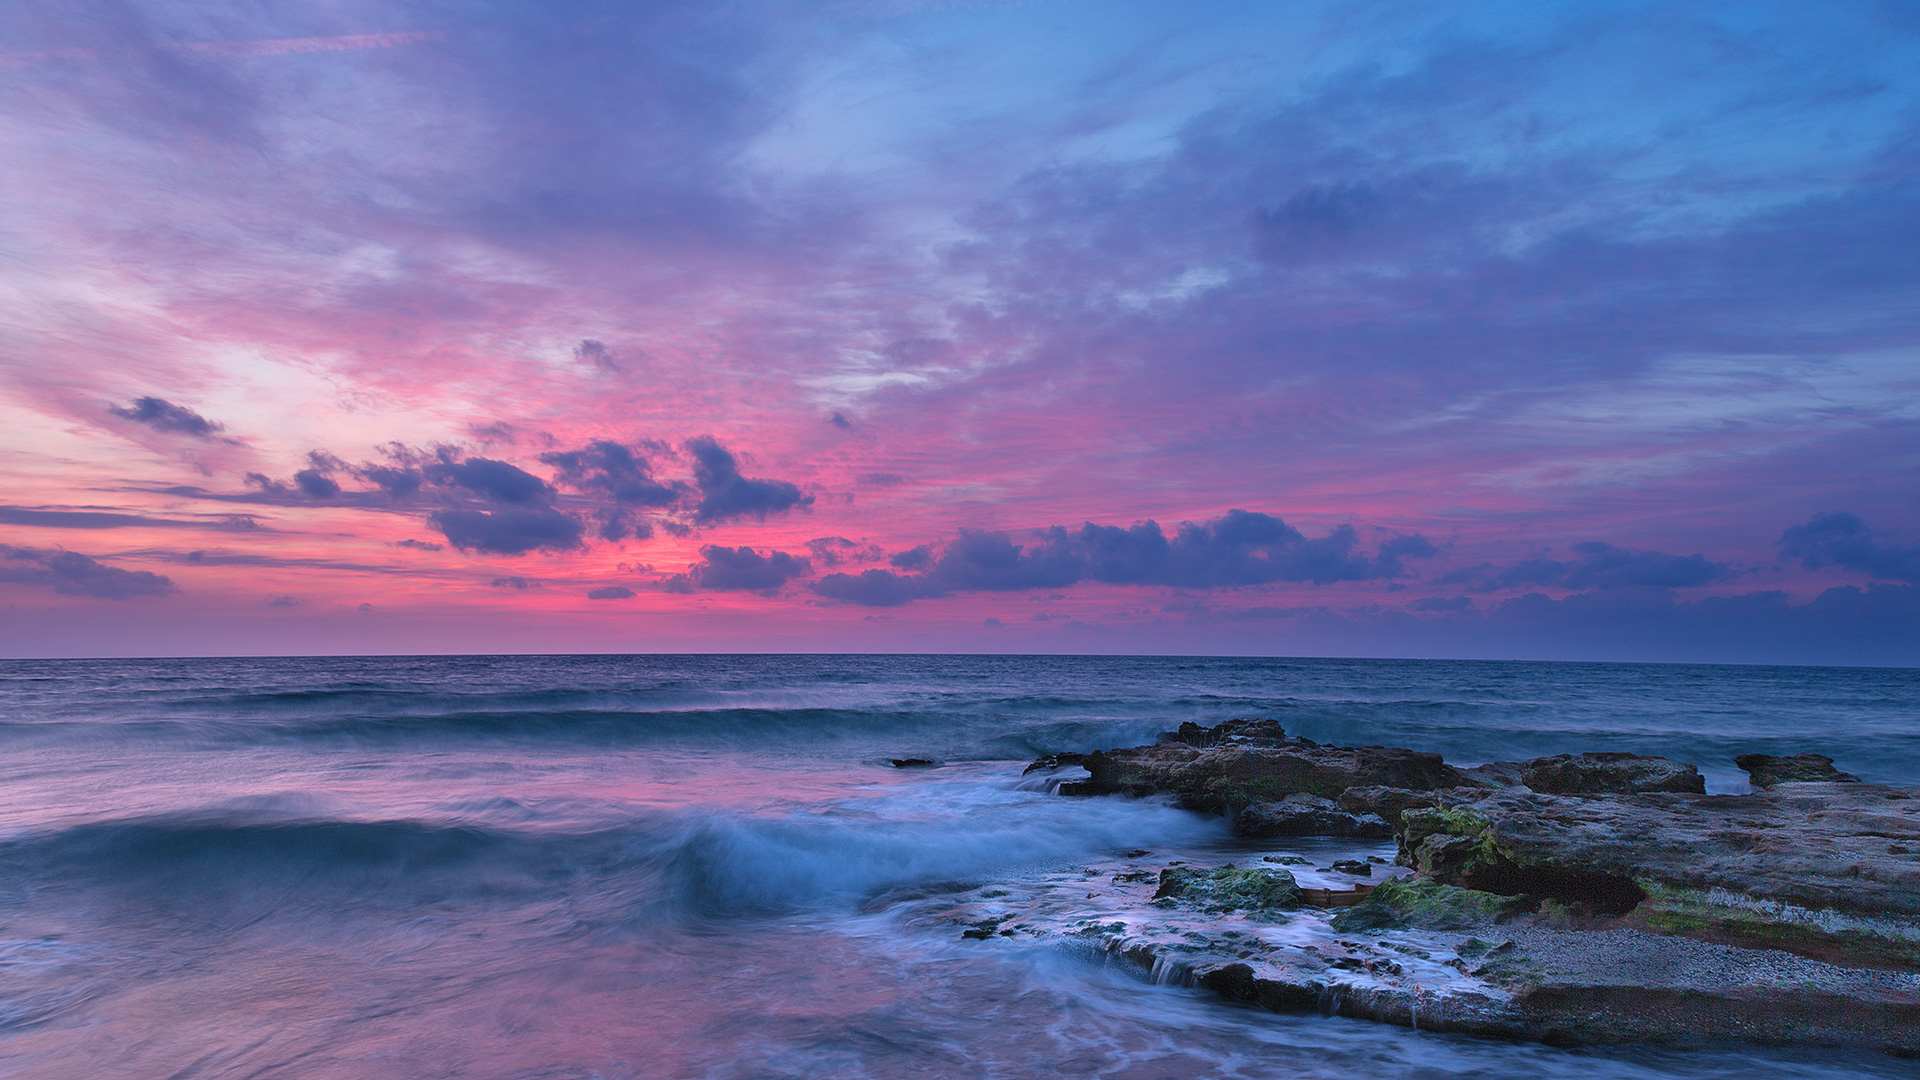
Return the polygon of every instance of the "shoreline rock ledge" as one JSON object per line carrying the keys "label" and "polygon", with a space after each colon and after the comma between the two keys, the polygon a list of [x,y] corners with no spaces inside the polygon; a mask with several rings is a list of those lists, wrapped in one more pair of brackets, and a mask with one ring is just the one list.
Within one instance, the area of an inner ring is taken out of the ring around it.
{"label": "shoreline rock ledge", "polygon": [[[1736,1039],[1775,1044],[1846,1046],[1920,1057],[1920,790],[1859,782],[1822,755],[1740,755],[1754,792],[1709,796],[1696,765],[1628,754],[1579,754],[1458,769],[1434,754],[1394,747],[1334,747],[1290,736],[1273,720],[1248,719],[1205,728],[1188,723],[1152,745],[1042,758],[1028,772],[1083,766],[1090,775],[1058,783],[1063,796],[1162,796],[1195,811],[1225,815],[1248,841],[1309,835],[1394,841],[1399,870],[1356,905],[1329,912],[1300,905],[1301,891],[1271,888],[1253,909],[1228,909],[1183,886],[1206,867],[1181,866],[1150,901],[1169,925],[1131,916],[1080,928],[1110,953],[1238,999],[1286,1011],[1317,1010],[1390,1022],[1565,1044]],[[1154,884],[1135,869],[1112,880]]]}

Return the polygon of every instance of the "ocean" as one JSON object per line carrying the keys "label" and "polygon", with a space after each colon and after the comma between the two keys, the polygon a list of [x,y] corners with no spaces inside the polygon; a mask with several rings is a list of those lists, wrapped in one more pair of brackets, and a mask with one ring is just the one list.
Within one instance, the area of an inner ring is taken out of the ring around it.
{"label": "ocean", "polygon": [[[1040,942],[966,940],[928,913],[942,896],[1138,849],[1189,855],[1235,851],[1226,823],[1149,800],[1060,798],[1021,774],[1026,761],[1049,752],[1136,745],[1182,723],[1264,715],[1322,743],[1410,745],[1464,764],[1582,750],[1628,750],[1698,762],[1713,791],[1745,790],[1735,753],[1820,751],[1869,781],[1920,785],[1920,670],[1358,660],[928,656],[579,656],[0,661],[0,1077],[296,1077],[970,1077],[1806,1077],[1913,1076],[1912,1061],[1736,1046],[1570,1050],[1439,1035],[1337,1018],[1267,1014],[1146,978],[1126,965]],[[931,758],[932,768],[893,768],[894,758]]]}

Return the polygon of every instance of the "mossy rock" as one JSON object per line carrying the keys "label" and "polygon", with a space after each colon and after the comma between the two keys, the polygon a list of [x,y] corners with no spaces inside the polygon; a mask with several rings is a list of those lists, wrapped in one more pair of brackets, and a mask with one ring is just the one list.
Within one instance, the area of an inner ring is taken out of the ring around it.
{"label": "mossy rock", "polygon": [[1849,917],[1833,911],[1817,911],[1740,896],[1641,882],[1649,897],[1634,912],[1651,930],[1749,948],[1775,949],[1847,966],[1920,972],[1920,926],[1896,920]]}
{"label": "mossy rock", "polygon": [[1161,872],[1156,900],[1182,900],[1204,904],[1209,910],[1222,912],[1236,910],[1270,910],[1296,907],[1300,903],[1301,893],[1291,872],[1269,866],[1239,868],[1230,864],[1209,871],[1180,867],[1169,867]]}
{"label": "mossy rock", "polygon": [[1513,911],[1516,902],[1513,898],[1426,881],[1396,881],[1387,881],[1374,889],[1362,903],[1337,913],[1332,919],[1332,927],[1339,932],[1416,927],[1438,929],[1460,929],[1488,924]]}
{"label": "mossy rock", "polygon": [[1442,833],[1479,839],[1487,837],[1492,828],[1491,822],[1485,817],[1469,809],[1452,807],[1406,808],[1401,815],[1400,842],[1405,849],[1412,850],[1428,835]]}

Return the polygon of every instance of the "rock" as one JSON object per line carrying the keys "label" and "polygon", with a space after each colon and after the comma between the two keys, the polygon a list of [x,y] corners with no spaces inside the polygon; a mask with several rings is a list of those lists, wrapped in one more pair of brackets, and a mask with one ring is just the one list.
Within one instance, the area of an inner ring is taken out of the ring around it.
{"label": "rock", "polygon": [[1202,904],[1210,911],[1221,912],[1245,909],[1259,911],[1298,907],[1301,895],[1293,876],[1289,871],[1268,866],[1241,868],[1229,864],[1209,871],[1171,866],[1161,872],[1154,900],[1179,900]]}
{"label": "rock", "polygon": [[935,760],[920,758],[904,758],[900,759],[891,759],[891,765],[896,768],[930,767],[938,764]]}
{"label": "rock", "polygon": [[1859,777],[1834,769],[1833,759],[1824,755],[1809,753],[1790,756],[1779,756],[1760,754],[1747,754],[1734,757],[1734,764],[1748,774],[1753,786],[1764,788],[1783,783],[1824,782],[1858,783]]}
{"label": "rock", "polygon": [[1512,914],[1519,909],[1511,898],[1422,880],[1406,881],[1389,880],[1374,888],[1363,902],[1333,915],[1331,926],[1339,932],[1417,927],[1432,929],[1461,929],[1485,925]]}
{"label": "rock", "polygon": [[1284,730],[1278,722],[1264,718],[1243,718],[1228,721],[1211,728],[1201,726],[1192,722],[1183,722],[1177,730],[1160,734],[1160,742],[1177,742],[1203,749],[1232,744],[1247,745],[1285,745],[1288,740]]}
{"label": "rock", "polygon": [[1371,877],[1373,864],[1367,861],[1359,860],[1339,860],[1332,863],[1329,869],[1338,872],[1365,877]]}
{"label": "rock", "polygon": [[[980,941],[1009,935],[1094,950],[1136,966],[1158,984],[1201,987],[1224,997],[1281,1012],[1343,1016],[1448,1032],[1572,1045],[1723,1040],[1920,1053],[1920,976],[1911,971],[1846,967],[1781,951],[1701,941],[1625,924],[1570,928],[1543,903],[1534,915],[1524,900],[1414,879],[1382,883],[1360,905],[1331,912],[1309,907],[1276,910],[1229,905],[1234,896],[1271,886],[1233,866],[1169,866],[1156,883],[1126,871],[1094,897],[1086,894],[1081,867],[1013,884],[1014,894],[979,892],[979,901],[928,898],[941,921]],[[1559,798],[1521,796],[1589,807],[1620,800],[1682,800],[1701,797],[1672,795]],[[1094,876],[1127,868],[1117,862],[1093,869]]]}
{"label": "rock", "polygon": [[1520,778],[1526,787],[1539,793],[1563,795],[1663,792],[1687,792],[1705,794],[1704,780],[1695,765],[1675,762],[1665,758],[1621,753],[1586,753],[1535,759],[1519,764]]}
{"label": "rock", "polygon": [[1912,792],[1861,783],[1797,783],[1746,795],[1711,796],[1676,793],[1575,797],[1500,792],[1403,813],[1397,835],[1401,860],[1430,881],[1504,895],[1548,899],[1564,904],[1574,917],[1627,915],[1655,929],[1874,966],[1920,964],[1920,857],[1889,848],[1920,849],[1920,799]]}
{"label": "rock", "polygon": [[1427,808],[1435,806],[1439,797],[1435,791],[1414,791],[1401,788],[1370,786],[1348,788],[1338,796],[1337,805],[1343,810],[1356,815],[1376,815],[1384,819],[1393,828],[1398,829],[1401,814],[1409,808]]}
{"label": "rock", "polygon": [[1490,762],[1478,766],[1458,769],[1460,773],[1472,783],[1481,786],[1496,788],[1514,788],[1526,786],[1522,778],[1523,762]]}
{"label": "rock", "polygon": [[1277,801],[1253,803],[1241,809],[1234,817],[1233,830],[1237,835],[1262,838],[1271,837],[1322,836],[1383,839],[1393,836],[1392,826],[1379,815],[1370,813],[1358,814],[1347,812],[1331,800],[1310,794],[1298,793]]}
{"label": "rock", "polygon": [[1164,791],[1176,795],[1183,806],[1208,812],[1231,813],[1258,802],[1276,802],[1299,792],[1331,799],[1354,786],[1382,786],[1418,790],[1460,785],[1465,780],[1436,754],[1378,746],[1354,748],[1322,746],[1309,740],[1289,737],[1271,720],[1235,720],[1210,729],[1188,724],[1164,741],[1148,746],[1091,753],[1079,760],[1092,777],[1073,785],[1075,794],[1127,793],[1140,796]]}
{"label": "rock", "polygon": [[1086,755],[1072,752],[1062,752],[1045,756],[1029,764],[1023,771],[1023,776],[1037,771],[1050,770],[1070,766],[1082,765]]}

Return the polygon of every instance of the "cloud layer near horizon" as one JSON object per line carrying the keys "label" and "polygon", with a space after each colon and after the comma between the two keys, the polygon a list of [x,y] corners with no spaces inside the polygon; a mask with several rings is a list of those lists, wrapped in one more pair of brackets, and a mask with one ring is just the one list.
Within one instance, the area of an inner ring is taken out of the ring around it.
{"label": "cloud layer near horizon", "polygon": [[[483,629],[504,610],[553,612],[527,643],[573,619],[666,628],[679,615],[738,613],[823,645],[857,641],[869,616],[912,623],[924,644],[975,647],[1077,624],[1125,637],[1171,619],[1222,633],[1320,611],[1393,641],[1388,618],[1492,629],[1530,595],[1601,629],[1630,595],[1648,597],[1634,618],[1675,620],[1747,596],[1752,618],[1810,627],[1799,612],[1857,585],[1897,608],[1920,555],[1920,23],[1898,5],[1484,5],[1473,8],[1115,4],[946,9],[847,5],[357,2],[297,12],[238,4],[30,2],[0,13],[0,173],[15,211],[1,227],[0,422],[9,552],[0,590],[86,632],[95,609],[166,605],[187,629],[232,615],[274,627],[336,611]],[[169,587],[92,586],[76,558]],[[982,605],[1032,602],[1045,621]]]}

